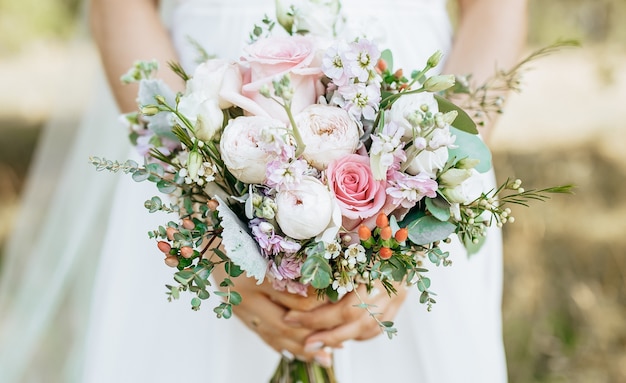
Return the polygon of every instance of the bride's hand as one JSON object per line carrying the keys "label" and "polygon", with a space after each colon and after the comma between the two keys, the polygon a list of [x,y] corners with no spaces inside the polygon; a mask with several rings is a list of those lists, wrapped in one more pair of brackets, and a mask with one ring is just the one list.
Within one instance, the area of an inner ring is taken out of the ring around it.
{"label": "bride's hand", "polygon": [[397,294],[388,295],[382,286],[378,283],[372,294],[367,293],[365,288],[362,284],[355,292],[349,293],[336,303],[328,303],[309,311],[292,310],[287,313],[284,319],[294,329],[302,328],[318,330],[306,338],[304,348],[311,353],[325,346],[337,348],[346,340],[365,340],[370,339],[382,333],[378,323],[364,308],[357,307],[361,302],[359,295],[364,302],[373,306],[370,311],[381,314],[376,317],[381,321],[393,320],[405,299],[407,292],[405,285],[396,284]]}
{"label": "bride's hand", "polygon": [[[313,334],[315,330],[303,326],[297,327],[289,326],[283,319],[290,309],[296,309],[302,312],[313,309],[325,303],[318,300],[314,293],[306,297],[275,290],[269,281],[257,286],[255,279],[243,275],[237,278],[231,278],[235,285],[233,289],[243,296],[242,302],[238,305],[233,307],[233,313],[249,328],[260,336],[263,341],[279,353],[293,355],[299,359],[308,361],[314,359],[319,361],[330,360],[328,352],[318,349],[311,351],[305,348],[305,340]],[[215,280],[219,283],[227,276],[223,267],[217,267],[213,272]]]}

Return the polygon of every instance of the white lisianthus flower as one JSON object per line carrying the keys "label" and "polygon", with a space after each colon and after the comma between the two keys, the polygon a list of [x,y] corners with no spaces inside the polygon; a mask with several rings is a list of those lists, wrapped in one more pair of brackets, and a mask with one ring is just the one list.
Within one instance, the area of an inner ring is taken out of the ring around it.
{"label": "white lisianthus flower", "polygon": [[194,136],[203,141],[210,141],[217,137],[222,128],[224,120],[224,115],[218,104],[217,99],[207,98],[201,92],[197,92],[182,96],[178,105],[178,109],[181,114],[187,117],[194,128]]}
{"label": "white lisianthus flower", "polygon": [[454,188],[443,188],[442,193],[450,203],[468,204],[480,197],[484,189],[483,181],[479,172],[474,169],[467,170],[470,174],[469,178],[467,178]]}
{"label": "white lisianthus flower", "polygon": [[303,156],[312,166],[319,170],[324,170],[331,161],[355,152],[359,144],[360,130],[357,124],[345,110],[338,107],[318,104],[312,104],[294,117],[296,125],[305,145]]}
{"label": "white lisianthus flower", "polygon": [[243,116],[231,120],[225,128],[220,141],[220,150],[222,158],[227,168],[236,178],[245,183],[254,184],[260,184],[265,180],[266,168],[269,162],[273,160],[273,156],[264,150],[259,145],[263,129],[274,128],[283,130],[287,128],[281,121],[266,117],[258,116]]}
{"label": "white lisianthus flower", "polygon": [[339,18],[339,13],[341,5],[340,0],[276,0],[276,10],[279,23],[289,32],[306,31],[313,35],[330,38],[334,36],[335,31],[335,27]]}
{"label": "white lisianthus flower", "polygon": [[[226,109],[233,106],[233,104],[219,96],[224,85],[223,83],[229,69],[234,64],[222,59],[211,59],[199,65],[195,70],[193,76],[186,84],[186,94],[197,93],[202,94],[204,98],[217,100],[218,105],[220,109]],[[239,87],[241,87],[241,81],[239,81]]]}
{"label": "white lisianthus flower", "polygon": [[[385,116],[388,121],[394,122],[406,130],[405,131],[404,139],[408,140],[412,139],[414,135],[414,128],[418,127],[419,120],[419,116],[423,114],[422,106],[426,105],[428,109],[427,110],[433,114],[438,112],[438,104],[432,93],[422,92],[421,93],[409,94],[399,97],[393,104],[389,112]],[[420,134],[415,134],[417,137]]]}
{"label": "white lisianthus flower", "polygon": [[442,147],[433,151],[427,150],[422,150],[416,157],[412,159],[406,171],[408,174],[415,175],[422,173],[428,175],[431,179],[435,179],[438,171],[444,167],[448,159],[448,151],[447,147]]}
{"label": "white lisianthus flower", "polygon": [[276,196],[276,202],[277,208],[276,219],[282,231],[288,236],[295,239],[306,239],[314,237],[323,232],[329,225],[331,221],[334,204],[331,194],[327,187],[314,177],[309,176],[303,179],[296,188],[279,192]]}

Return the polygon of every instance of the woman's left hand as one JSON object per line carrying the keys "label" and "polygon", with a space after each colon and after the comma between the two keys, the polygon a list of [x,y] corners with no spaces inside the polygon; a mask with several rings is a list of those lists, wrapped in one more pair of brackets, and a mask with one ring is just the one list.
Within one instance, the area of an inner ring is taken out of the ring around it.
{"label": "woman's left hand", "polygon": [[362,307],[358,307],[362,301],[372,306],[370,310],[375,313],[380,313],[377,317],[380,322],[393,320],[405,299],[407,292],[404,284],[396,284],[397,294],[388,295],[378,282],[372,294],[367,294],[365,286],[361,286],[355,291],[351,292],[335,303],[327,303],[308,311],[289,310],[284,318],[285,322],[292,327],[303,327],[317,331],[305,339],[305,349],[310,352],[326,347],[340,348],[345,340],[365,340],[370,339],[382,333],[379,323]]}

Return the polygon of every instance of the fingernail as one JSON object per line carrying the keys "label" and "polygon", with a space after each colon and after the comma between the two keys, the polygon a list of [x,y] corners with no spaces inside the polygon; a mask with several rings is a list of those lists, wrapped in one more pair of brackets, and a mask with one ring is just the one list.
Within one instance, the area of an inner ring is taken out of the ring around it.
{"label": "fingernail", "polygon": [[324,354],[318,354],[314,356],[314,360],[323,367],[328,368],[332,367],[332,360],[330,354],[322,353]]}
{"label": "fingernail", "polygon": [[285,315],[283,319],[285,323],[291,327],[301,327],[301,323],[290,313],[289,313]]}
{"label": "fingernail", "polygon": [[315,342],[307,343],[304,348],[305,352],[310,353],[311,353],[321,350],[324,345],[325,344],[321,341],[317,341]]}

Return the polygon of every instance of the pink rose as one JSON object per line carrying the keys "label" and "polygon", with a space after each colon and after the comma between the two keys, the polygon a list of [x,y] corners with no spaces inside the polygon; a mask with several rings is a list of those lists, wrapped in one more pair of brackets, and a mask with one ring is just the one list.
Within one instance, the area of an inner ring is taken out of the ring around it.
{"label": "pink rose", "polygon": [[378,181],[374,179],[370,166],[369,157],[353,154],[334,161],[329,164],[326,172],[329,186],[334,193],[340,207],[343,217],[343,225],[346,230],[353,230],[362,222],[376,216],[379,211],[388,205],[386,191],[386,180]]}
{"label": "pink rose", "polygon": [[318,52],[312,39],[305,36],[278,36],[258,40],[246,48],[242,63],[248,67],[244,68],[242,94],[247,100],[237,100],[233,102],[251,114],[269,116],[288,122],[287,116],[283,108],[276,102],[260,94],[259,90],[265,86],[272,89],[272,82],[289,73],[293,95],[291,108],[294,114],[298,113],[307,106],[315,103],[322,90],[320,80],[322,73],[319,65]]}

